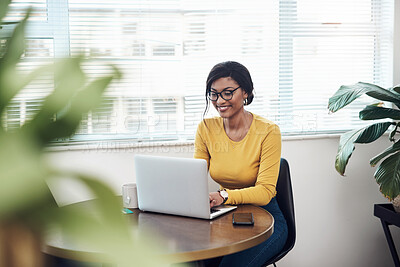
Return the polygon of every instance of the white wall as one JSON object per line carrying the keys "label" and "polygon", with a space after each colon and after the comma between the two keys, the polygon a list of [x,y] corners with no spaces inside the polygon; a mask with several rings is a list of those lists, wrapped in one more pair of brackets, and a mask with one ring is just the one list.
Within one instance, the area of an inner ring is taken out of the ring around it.
{"label": "white wall", "polygon": [[[282,156],[288,160],[290,165],[294,192],[296,213],[297,239],[295,248],[279,263],[279,267],[292,266],[322,266],[326,267],[349,266],[353,267],[378,266],[394,266],[391,257],[380,222],[373,214],[373,204],[388,202],[381,195],[373,176],[374,170],[367,164],[370,158],[385,148],[388,144],[385,136],[373,144],[357,146],[347,169],[347,177],[342,177],[334,170],[334,160],[338,142],[338,138],[327,138],[284,140]],[[111,186],[118,194],[122,184],[135,181],[133,158],[134,153],[143,153],[187,157],[192,157],[193,150],[191,145],[166,147],[117,148],[115,144],[92,149],[52,152],[48,153],[49,160],[58,167],[76,170],[97,176]],[[60,204],[65,204],[90,198],[90,195],[78,184],[67,181],[62,184],[53,185],[53,190]],[[400,229],[392,228],[397,245],[400,249]]]}
{"label": "white wall", "polygon": [[[373,177],[374,170],[368,165],[370,159],[389,144],[384,136],[377,144],[357,145],[346,172],[346,177],[341,176],[334,170],[334,161],[337,149],[338,139],[320,139],[284,142],[282,155],[288,159],[291,169],[294,192],[298,235],[295,249],[278,266],[330,266],[334,267],[341,266],[393,266],[393,264],[380,222],[373,214],[373,204],[388,202],[380,193]],[[400,240],[400,231],[393,230],[396,240]]]}

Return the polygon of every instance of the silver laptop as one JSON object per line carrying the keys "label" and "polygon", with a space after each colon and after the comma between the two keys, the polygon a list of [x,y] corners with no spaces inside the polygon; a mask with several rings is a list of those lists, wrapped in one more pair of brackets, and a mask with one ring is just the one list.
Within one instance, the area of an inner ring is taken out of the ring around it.
{"label": "silver laptop", "polygon": [[208,184],[208,176],[207,161],[200,159],[153,156],[143,155],[135,155],[135,163],[138,203],[140,210],[207,219],[212,219],[237,208],[236,206],[231,206],[223,205],[214,207],[210,210]]}

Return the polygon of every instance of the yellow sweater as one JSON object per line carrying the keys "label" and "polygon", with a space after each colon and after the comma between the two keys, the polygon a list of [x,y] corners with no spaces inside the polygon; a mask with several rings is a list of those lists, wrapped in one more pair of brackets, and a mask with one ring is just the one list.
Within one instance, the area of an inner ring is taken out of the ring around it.
{"label": "yellow sweater", "polygon": [[229,197],[226,204],[245,204],[266,205],[276,194],[276,184],[279,172],[281,152],[281,134],[278,126],[272,122],[257,115],[253,114],[253,120],[247,135],[239,142],[232,141],[227,135],[224,129],[222,117],[217,117],[203,120],[199,125],[197,130],[195,142],[195,152],[194,157],[207,160],[210,175],[221,187],[226,189]]}

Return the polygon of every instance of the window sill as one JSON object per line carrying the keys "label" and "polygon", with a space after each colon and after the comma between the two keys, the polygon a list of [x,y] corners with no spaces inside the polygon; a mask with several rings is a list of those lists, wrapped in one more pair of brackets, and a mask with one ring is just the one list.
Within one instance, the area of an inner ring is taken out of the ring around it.
{"label": "window sill", "polygon": [[[150,141],[142,142],[126,140],[107,140],[103,141],[91,141],[75,142],[72,144],[65,144],[50,146],[45,149],[46,152],[73,151],[102,151],[106,152],[129,151],[145,150],[149,152],[154,148],[164,148],[180,146],[193,146],[195,140],[186,140],[178,141],[180,140],[170,141]],[[297,141],[302,140],[325,139],[333,139],[340,138],[340,134],[336,133],[334,134],[303,135],[296,135],[290,136],[286,135],[282,136],[282,141]]]}

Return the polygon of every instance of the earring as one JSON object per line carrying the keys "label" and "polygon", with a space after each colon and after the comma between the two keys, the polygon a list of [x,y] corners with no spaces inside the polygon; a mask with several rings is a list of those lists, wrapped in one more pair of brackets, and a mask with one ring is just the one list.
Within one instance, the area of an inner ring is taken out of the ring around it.
{"label": "earring", "polygon": [[247,99],[248,98],[244,99],[244,105],[247,105]]}

